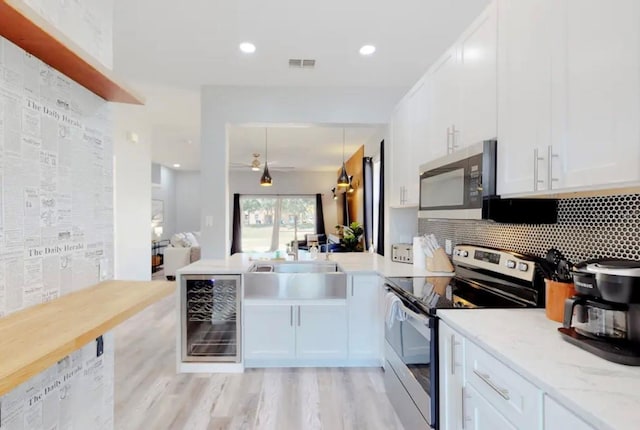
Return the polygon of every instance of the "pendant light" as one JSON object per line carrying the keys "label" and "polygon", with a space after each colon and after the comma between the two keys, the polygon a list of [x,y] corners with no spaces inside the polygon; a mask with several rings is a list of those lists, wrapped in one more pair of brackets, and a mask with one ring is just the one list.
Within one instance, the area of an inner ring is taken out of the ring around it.
{"label": "pendant light", "polygon": [[343,138],[342,157],[342,161],[343,161],[340,175],[337,182],[337,186],[340,188],[345,188],[349,187],[350,184],[349,177],[346,170],[345,161],[345,153],[344,155],[345,149],[345,130],[343,127]]}
{"label": "pendant light", "polygon": [[268,166],[268,145],[267,128],[265,128],[265,165],[263,173],[260,180],[260,185],[263,186],[272,186],[272,178],[269,171]]}

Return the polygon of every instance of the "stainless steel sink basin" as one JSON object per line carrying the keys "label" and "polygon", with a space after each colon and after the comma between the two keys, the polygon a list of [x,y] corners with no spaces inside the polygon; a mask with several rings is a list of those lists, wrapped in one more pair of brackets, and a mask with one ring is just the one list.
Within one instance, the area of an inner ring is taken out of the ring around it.
{"label": "stainless steel sink basin", "polygon": [[291,300],[310,299],[346,299],[346,274],[340,270],[337,264],[332,262],[297,262],[264,262],[256,263],[244,276],[244,299],[286,299]]}
{"label": "stainless steel sink basin", "polygon": [[257,263],[250,268],[250,272],[295,273],[323,273],[340,272],[339,268],[337,264],[333,262],[318,262],[310,261],[308,262],[295,261],[291,262],[273,262]]}

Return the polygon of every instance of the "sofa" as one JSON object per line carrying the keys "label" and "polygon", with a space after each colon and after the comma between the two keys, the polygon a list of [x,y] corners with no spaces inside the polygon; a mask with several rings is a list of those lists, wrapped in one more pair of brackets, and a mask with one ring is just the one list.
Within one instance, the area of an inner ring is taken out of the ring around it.
{"label": "sofa", "polygon": [[174,280],[177,270],[190,264],[200,259],[201,255],[200,240],[200,232],[175,233],[170,239],[170,244],[164,250],[164,274],[168,280]]}

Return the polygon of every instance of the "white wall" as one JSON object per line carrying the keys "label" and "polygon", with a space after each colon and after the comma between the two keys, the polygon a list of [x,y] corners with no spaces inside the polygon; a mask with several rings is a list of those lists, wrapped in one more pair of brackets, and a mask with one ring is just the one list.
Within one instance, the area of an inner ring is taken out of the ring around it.
{"label": "white wall", "polygon": [[172,169],[162,166],[156,164],[152,164],[152,172],[156,165],[159,167],[160,177],[160,181],[159,185],[152,185],[151,198],[154,200],[159,200],[163,201],[164,212],[163,217],[163,233],[160,240],[169,239],[176,231],[177,216],[176,193],[176,172]]}
{"label": "white wall", "polygon": [[[115,127],[114,138],[115,172],[114,208],[115,212],[115,279],[150,280],[151,274],[151,128],[144,118],[144,107],[118,104],[115,108]],[[127,134],[131,130],[139,135],[139,140],[136,144],[127,140]]]}
{"label": "white wall", "polygon": [[233,212],[233,194],[237,193],[245,195],[280,194],[301,194],[314,195],[318,193],[323,194],[322,200],[326,231],[329,233],[334,231],[334,227],[337,223],[337,204],[332,198],[331,188],[335,187],[337,174],[333,172],[283,172],[270,170],[274,184],[270,187],[262,187],[259,183],[262,172],[253,172],[247,169],[246,171],[230,171],[229,178],[229,216],[232,220]]}
{"label": "white wall", "polygon": [[175,171],[176,191],[176,232],[199,231],[201,228],[200,223],[202,208],[201,201],[200,172],[186,171]]}
{"label": "white wall", "polygon": [[386,124],[402,90],[395,88],[374,88],[248,87],[233,87],[205,86],[202,90],[202,133],[201,154],[202,190],[202,252],[204,258],[221,258],[229,254],[229,239],[230,221],[229,217],[228,144],[226,128],[227,124],[258,123],[310,123],[333,124]]}

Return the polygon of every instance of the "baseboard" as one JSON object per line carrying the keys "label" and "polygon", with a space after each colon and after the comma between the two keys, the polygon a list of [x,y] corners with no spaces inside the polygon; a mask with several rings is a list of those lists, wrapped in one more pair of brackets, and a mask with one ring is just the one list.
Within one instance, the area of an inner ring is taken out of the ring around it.
{"label": "baseboard", "polygon": [[383,360],[379,359],[369,359],[351,360],[347,359],[327,360],[301,360],[297,359],[285,360],[272,360],[246,359],[244,363],[245,368],[296,368],[319,367],[376,367],[383,368]]}

